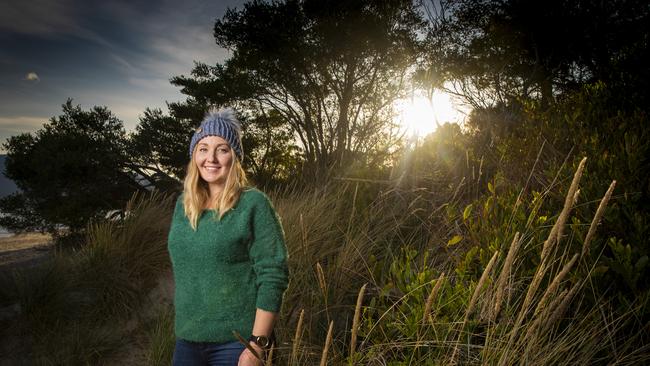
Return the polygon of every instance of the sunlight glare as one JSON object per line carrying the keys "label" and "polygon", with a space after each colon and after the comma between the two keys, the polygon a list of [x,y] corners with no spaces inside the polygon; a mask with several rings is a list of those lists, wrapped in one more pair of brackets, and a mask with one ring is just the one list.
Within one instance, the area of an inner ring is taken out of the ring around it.
{"label": "sunlight glare", "polygon": [[430,100],[424,93],[416,94],[409,98],[399,100],[395,102],[395,107],[397,112],[396,121],[406,130],[409,135],[415,134],[418,136],[423,137],[435,131],[436,128],[446,122],[457,123],[461,123],[464,115],[454,104],[449,94],[438,90],[435,90]]}

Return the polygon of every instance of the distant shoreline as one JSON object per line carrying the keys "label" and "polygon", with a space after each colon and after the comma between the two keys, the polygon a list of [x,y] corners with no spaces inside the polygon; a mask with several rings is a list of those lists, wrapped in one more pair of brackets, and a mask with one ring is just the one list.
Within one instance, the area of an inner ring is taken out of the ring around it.
{"label": "distant shoreline", "polygon": [[[0,272],[15,269],[28,268],[38,264],[47,258],[51,253],[53,247],[53,243],[51,235],[38,233],[23,233],[19,234],[7,233],[0,233]],[[10,236],[3,236],[3,234],[8,235]]]}

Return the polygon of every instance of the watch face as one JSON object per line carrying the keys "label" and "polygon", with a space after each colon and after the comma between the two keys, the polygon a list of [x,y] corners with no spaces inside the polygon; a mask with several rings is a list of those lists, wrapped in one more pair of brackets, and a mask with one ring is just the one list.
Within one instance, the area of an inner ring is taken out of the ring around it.
{"label": "watch face", "polygon": [[267,348],[269,345],[269,338],[268,338],[264,336],[257,336],[257,338],[256,343],[262,347],[263,348]]}

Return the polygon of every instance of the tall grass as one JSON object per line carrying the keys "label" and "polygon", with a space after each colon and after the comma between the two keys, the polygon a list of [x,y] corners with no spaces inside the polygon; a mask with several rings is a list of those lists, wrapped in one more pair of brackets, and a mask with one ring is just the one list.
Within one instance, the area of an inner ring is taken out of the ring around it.
{"label": "tall grass", "polygon": [[19,304],[21,315],[12,323],[17,329],[14,334],[23,340],[22,349],[36,365],[79,365],[96,364],[114,355],[135,338],[139,322],[153,315],[148,310],[148,295],[158,284],[158,280],[169,268],[166,241],[171,214],[172,198],[156,194],[145,197],[135,196],[127,205],[124,218],[118,221],[95,222],[88,226],[86,245],[74,252],[59,252],[43,265],[34,269],[16,272],[5,281],[9,298]]}
{"label": "tall grass", "polygon": [[[531,204],[534,212],[524,213],[525,232],[511,234],[504,229],[501,247],[481,253],[490,260],[474,277],[458,264],[467,257],[463,251],[480,249],[447,244],[460,232],[456,220],[447,214],[458,203],[453,200],[441,205],[438,195],[425,189],[385,188],[373,201],[363,197],[363,187],[345,183],[312,190],[271,192],[272,200],[282,219],[289,252],[290,282],[276,329],[278,341],[273,351],[278,364],[286,365],[513,364],[541,365],[606,364],[632,365],[650,361],[649,346],[640,341],[643,335],[627,334],[628,329],[642,329],[635,322],[635,313],[645,303],[632,304],[626,313],[615,312],[604,298],[594,308],[583,301],[596,259],[581,255],[585,249],[570,245],[571,236],[578,235],[570,224],[571,212],[578,196],[583,160],[566,195],[565,204],[550,228],[527,216],[537,215],[538,203]],[[157,295],[169,272],[166,238],[171,211],[171,198],[154,196],[141,200],[134,198],[123,221],[98,223],[90,226],[87,246],[70,256],[59,256],[33,274],[17,274],[13,280],[14,295],[21,305],[24,328],[32,330],[33,359],[39,364],[57,363],[74,364],[100,363],[124,348],[124,340],[140,339],[143,350],[138,362],[150,365],[169,364],[173,348],[173,314],[167,297]],[[597,211],[587,238],[598,235],[596,228],[613,190],[611,186]]]}
{"label": "tall grass", "polygon": [[145,356],[146,364],[152,366],[164,366],[169,365],[172,358],[175,339],[173,332],[174,322],[174,317],[173,308],[169,307],[165,307],[159,312],[157,317],[153,318],[148,327],[147,338],[149,343],[145,347]]}
{"label": "tall grass", "polygon": [[[495,251],[477,283],[465,282],[466,277],[450,276],[445,282],[442,273],[449,270],[447,262],[439,260],[440,252],[455,255],[444,246],[448,239],[450,223],[443,218],[424,215],[418,211],[424,196],[421,191],[391,192],[366,205],[355,204],[355,218],[346,217],[350,212],[345,187],[314,193],[276,195],[273,199],[284,220],[291,258],[291,283],[279,328],[282,349],[291,350],[291,339],[301,339],[300,355],[296,355],[296,347],[284,360],[288,365],[323,364],[323,354],[327,357],[327,364],[500,364],[563,365],[604,363],[631,364],[650,360],[650,351],[639,336],[626,334],[625,330],[634,325],[635,313],[642,305],[630,307],[628,313],[608,316],[602,314],[617,314],[604,298],[596,307],[585,307],[581,301],[583,292],[588,290],[590,270],[595,262],[578,261],[582,251],[574,252],[568,242],[575,233],[568,224],[572,209],[578,199],[579,185],[586,162],[583,158],[565,195],[564,206],[550,229],[527,224],[529,230],[547,230],[546,241],[538,242],[538,233],[526,232],[511,236],[505,259]],[[363,287],[365,294],[361,321],[356,322],[355,294]],[[303,335],[292,334],[302,308],[306,320],[300,331]],[[419,221],[418,235],[404,235],[404,226]],[[612,192],[610,187],[594,219],[594,229]],[[416,248],[418,253],[415,257],[401,254],[399,247]],[[527,267],[531,253],[541,253],[534,268]],[[404,203],[403,198],[410,194],[414,201]],[[332,342],[322,336],[334,333]],[[597,234],[591,229],[589,239]]]}

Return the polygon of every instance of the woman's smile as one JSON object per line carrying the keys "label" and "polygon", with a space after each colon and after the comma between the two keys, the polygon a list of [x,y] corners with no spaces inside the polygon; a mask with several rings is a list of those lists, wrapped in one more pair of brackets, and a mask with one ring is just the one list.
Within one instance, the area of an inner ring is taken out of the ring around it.
{"label": "woman's smile", "polygon": [[199,173],[201,177],[210,187],[216,191],[220,191],[226,181],[233,159],[233,152],[226,140],[219,136],[207,136],[198,142],[194,156],[194,161],[199,169]]}

